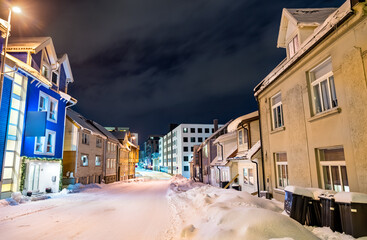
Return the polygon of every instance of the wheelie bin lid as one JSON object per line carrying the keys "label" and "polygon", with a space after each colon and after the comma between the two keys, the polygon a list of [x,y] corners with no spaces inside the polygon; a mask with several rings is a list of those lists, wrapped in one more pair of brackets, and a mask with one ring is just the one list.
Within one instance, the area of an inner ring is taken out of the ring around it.
{"label": "wheelie bin lid", "polygon": [[290,192],[297,195],[306,196],[312,198],[313,198],[313,194],[312,191],[308,190],[307,188],[296,186],[286,186],[284,190],[288,192]]}
{"label": "wheelie bin lid", "polygon": [[363,193],[353,192],[339,192],[335,194],[335,202],[348,203],[362,203],[367,204],[367,194]]}
{"label": "wheelie bin lid", "polygon": [[323,189],[317,188],[308,188],[306,189],[313,193],[313,199],[318,201],[320,196],[325,197],[332,198],[336,193],[336,191]]}

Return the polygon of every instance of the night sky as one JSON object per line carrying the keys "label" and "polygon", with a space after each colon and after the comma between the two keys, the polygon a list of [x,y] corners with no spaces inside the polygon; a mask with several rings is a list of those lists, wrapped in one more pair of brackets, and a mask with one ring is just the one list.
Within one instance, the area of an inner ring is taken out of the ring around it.
{"label": "night sky", "polygon": [[[79,100],[74,109],[88,118],[96,121],[105,126],[126,126],[139,133],[139,140],[141,144],[149,134],[166,134],[170,123],[211,123],[215,117],[222,123],[255,110],[257,105],[253,95],[253,89],[285,56],[285,50],[276,48],[277,39],[282,8],[301,8],[338,7],[345,1],[309,0],[280,1],[202,0],[107,0],[103,1],[83,0],[23,0],[11,2],[22,7],[23,15],[13,15],[12,24],[12,36],[20,37],[35,36],[52,36],[57,54],[68,53],[75,82],[69,85],[69,94]],[[7,12],[2,0],[0,18],[7,19]]]}

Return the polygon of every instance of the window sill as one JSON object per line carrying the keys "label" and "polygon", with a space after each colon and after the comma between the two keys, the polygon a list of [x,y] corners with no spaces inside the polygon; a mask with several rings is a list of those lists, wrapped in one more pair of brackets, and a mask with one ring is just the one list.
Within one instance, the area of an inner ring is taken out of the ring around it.
{"label": "window sill", "polygon": [[285,130],[285,127],[283,126],[278,128],[277,128],[271,131],[270,134],[274,134]]}
{"label": "window sill", "polygon": [[338,108],[334,108],[321,113],[319,113],[316,115],[308,119],[309,122],[312,122],[317,120],[323,118],[336,114],[341,112],[341,108],[339,106]]}

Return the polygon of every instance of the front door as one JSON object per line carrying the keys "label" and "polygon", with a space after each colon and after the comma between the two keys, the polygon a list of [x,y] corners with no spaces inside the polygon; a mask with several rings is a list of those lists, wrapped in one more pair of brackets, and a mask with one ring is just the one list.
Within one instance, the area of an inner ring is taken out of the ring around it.
{"label": "front door", "polygon": [[30,163],[29,170],[28,187],[28,191],[33,191],[31,192],[38,191],[39,191],[39,181],[40,169],[40,165],[38,164]]}

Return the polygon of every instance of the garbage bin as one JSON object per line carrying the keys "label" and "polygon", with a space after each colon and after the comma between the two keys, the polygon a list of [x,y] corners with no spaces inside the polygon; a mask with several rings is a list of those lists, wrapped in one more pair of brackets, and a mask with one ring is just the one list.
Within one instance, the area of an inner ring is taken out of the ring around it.
{"label": "garbage bin", "polygon": [[339,207],[340,217],[341,219],[342,231],[346,233],[351,235],[356,238],[364,236],[367,236],[367,229],[366,225],[367,219],[367,194],[362,193],[344,192],[339,193],[335,194],[335,201]]}
{"label": "garbage bin", "polygon": [[221,184],[220,183],[221,188],[223,188],[230,182],[228,181],[224,181],[220,182]]}
{"label": "garbage bin", "polygon": [[343,232],[342,229],[340,215],[339,209],[339,205],[335,203],[335,201],[334,194],[322,194],[319,196],[320,200],[321,220],[321,226],[324,227],[330,227],[330,229],[334,231]]}
{"label": "garbage bin", "polygon": [[306,219],[306,225],[312,226],[316,226],[320,227],[323,226],[322,223],[322,218],[321,199],[318,197],[321,196],[335,194],[336,192],[332,190],[328,190],[317,188],[308,188],[306,189],[312,193],[312,198],[309,202],[307,206]]}
{"label": "garbage bin", "polygon": [[289,211],[289,216],[303,225],[306,224],[306,219],[307,213],[309,210],[309,204],[312,203],[313,196],[312,192],[311,192],[305,188],[293,186],[287,186],[285,189],[286,194],[286,198],[287,198],[284,205],[285,207],[285,212]]}

